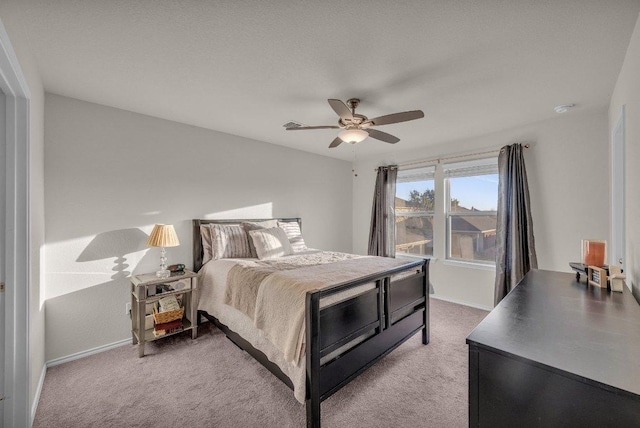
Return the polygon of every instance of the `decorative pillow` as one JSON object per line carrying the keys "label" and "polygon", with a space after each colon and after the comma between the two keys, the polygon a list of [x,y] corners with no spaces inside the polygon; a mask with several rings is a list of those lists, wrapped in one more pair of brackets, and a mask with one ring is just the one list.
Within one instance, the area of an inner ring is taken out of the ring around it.
{"label": "decorative pillow", "polygon": [[203,250],[203,258],[202,263],[203,265],[212,259],[212,239],[211,230],[208,224],[200,226],[200,231]]}
{"label": "decorative pillow", "polygon": [[222,224],[209,224],[211,236],[211,259],[230,258],[250,258],[251,254],[248,235],[246,233],[244,228],[239,224],[232,224],[228,225]]}
{"label": "decorative pillow", "polygon": [[285,232],[287,236],[292,248],[294,252],[299,252],[307,250],[304,240],[301,234],[299,223],[296,221],[286,222],[282,222],[278,221],[278,227],[282,228]]}
{"label": "decorative pillow", "polygon": [[294,253],[284,230],[278,227],[265,229],[260,229],[249,231],[249,235],[255,246],[256,252],[259,259],[270,259],[292,254]]}
{"label": "decorative pillow", "polygon": [[[278,227],[277,220],[273,219],[274,220],[268,220],[257,222],[245,222],[241,223],[242,226],[247,234],[252,230],[266,229],[271,228]],[[258,258],[255,247],[251,238],[248,238],[249,245],[251,252],[251,256],[254,258]]]}

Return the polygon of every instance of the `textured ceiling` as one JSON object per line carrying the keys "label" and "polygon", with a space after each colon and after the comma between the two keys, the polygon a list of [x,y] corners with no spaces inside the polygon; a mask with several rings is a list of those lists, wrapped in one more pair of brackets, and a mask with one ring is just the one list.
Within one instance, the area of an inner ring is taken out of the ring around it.
{"label": "textured ceiling", "polygon": [[402,139],[395,147],[369,138],[356,146],[358,157],[466,138],[551,118],[556,104],[575,103],[580,110],[607,106],[640,9],[639,0],[615,0],[391,1],[165,1],[22,0],[18,14],[1,19],[19,19],[23,23],[47,91],[58,94],[343,159],[351,159],[354,151],[348,145],[327,149],[337,132],[331,130],[286,132],[281,125],[292,119],[309,125],[335,124],[337,118],[325,99],[358,97],[362,100],[358,112],[372,117],[404,110],[424,109],[426,119],[378,128]]}

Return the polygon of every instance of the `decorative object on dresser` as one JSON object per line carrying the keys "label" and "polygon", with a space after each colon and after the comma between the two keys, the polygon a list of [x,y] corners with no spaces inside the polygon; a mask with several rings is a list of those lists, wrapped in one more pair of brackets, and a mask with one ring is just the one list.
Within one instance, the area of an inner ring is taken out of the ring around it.
{"label": "decorative object on dresser", "polygon": [[616,294],[597,287],[584,287],[577,284],[572,274],[532,269],[504,299],[467,337],[469,348],[469,427],[638,427],[640,422],[640,307],[628,289]]}
{"label": "decorative object on dresser", "polygon": [[604,240],[582,239],[582,263],[588,266],[592,266],[601,267],[605,266],[606,262],[606,254],[607,248],[606,241]]}
{"label": "decorative object on dresser", "polygon": [[583,273],[586,277],[586,284],[602,288],[606,288],[611,291],[622,292],[625,283],[626,275],[623,273],[622,266],[616,265],[590,266],[583,263],[574,262],[570,262],[569,265],[576,273],[576,281],[580,282],[580,278]]}
{"label": "decorative object on dresser", "polygon": [[596,266],[587,266],[587,280],[588,284],[594,286],[607,289],[607,279],[608,277],[607,270]]}
{"label": "decorative object on dresser", "polygon": [[166,267],[166,256],[165,247],[173,247],[179,245],[179,241],[173,226],[174,225],[156,224],[153,229],[147,241],[147,246],[161,247],[160,269],[156,273],[157,278],[168,278],[171,273]]}
{"label": "decorative object on dresser", "polygon": [[[587,275],[587,268],[588,266],[583,263],[577,262],[569,262],[570,268],[576,272],[576,281],[580,282],[580,279],[581,275]],[[588,281],[587,279],[587,283],[588,285]]]}
{"label": "decorative object on dresser", "polygon": [[[264,224],[270,220],[197,220],[193,221],[194,269],[201,273],[199,313],[217,326],[229,339],[252,356],[295,392],[293,396],[307,407],[307,427],[320,428],[320,403],[329,397],[416,333],[421,333],[423,345],[429,342],[428,260],[405,261],[389,258],[362,256],[313,250],[273,258],[241,260],[211,258],[207,263],[206,225],[219,224],[228,226],[250,222]],[[278,219],[278,223],[295,222],[300,225],[300,218]],[[270,228],[249,230],[249,235],[270,230]]]}
{"label": "decorative object on dresser", "polygon": [[193,340],[197,337],[198,274],[185,269],[183,273],[169,278],[158,278],[154,273],[131,276],[131,301],[132,343],[138,346],[139,357],[144,357],[144,343],[184,331],[191,330]]}
{"label": "decorative object on dresser", "polygon": [[624,274],[620,265],[609,265],[609,286],[612,291],[619,292],[623,292],[623,287],[624,289],[625,283],[626,275]]}

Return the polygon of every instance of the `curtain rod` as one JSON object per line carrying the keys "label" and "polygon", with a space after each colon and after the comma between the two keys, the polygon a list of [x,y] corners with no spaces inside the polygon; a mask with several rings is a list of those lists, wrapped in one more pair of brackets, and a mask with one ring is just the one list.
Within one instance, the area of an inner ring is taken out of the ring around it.
{"label": "curtain rod", "polygon": [[[420,165],[430,163],[440,163],[443,161],[454,159],[472,157],[478,156],[486,154],[500,153],[504,149],[500,148],[498,149],[490,150],[481,152],[477,152],[465,154],[434,158],[411,162],[403,163],[395,165],[398,169],[414,165]],[[529,143],[522,144],[523,148],[528,149],[531,147]],[[377,172],[377,167],[373,170]]]}

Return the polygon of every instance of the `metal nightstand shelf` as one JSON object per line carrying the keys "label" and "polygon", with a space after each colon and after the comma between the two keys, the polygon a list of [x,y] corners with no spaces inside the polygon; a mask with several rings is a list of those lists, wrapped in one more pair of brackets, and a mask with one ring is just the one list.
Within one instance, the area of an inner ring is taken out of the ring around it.
{"label": "metal nightstand shelf", "polygon": [[[131,277],[131,299],[132,343],[138,345],[139,357],[143,357],[145,343],[190,330],[192,334],[192,339],[197,338],[197,310],[198,274],[186,269],[182,275],[177,275],[164,279],[157,278],[154,274],[142,274]],[[182,294],[182,303],[186,309],[182,321],[183,327],[180,331],[159,336],[155,336],[153,327],[146,329],[146,319],[147,305],[154,303],[164,296]],[[180,283],[186,280],[190,282],[189,287],[185,286],[181,288],[154,295],[148,295],[148,288],[164,284]]]}

